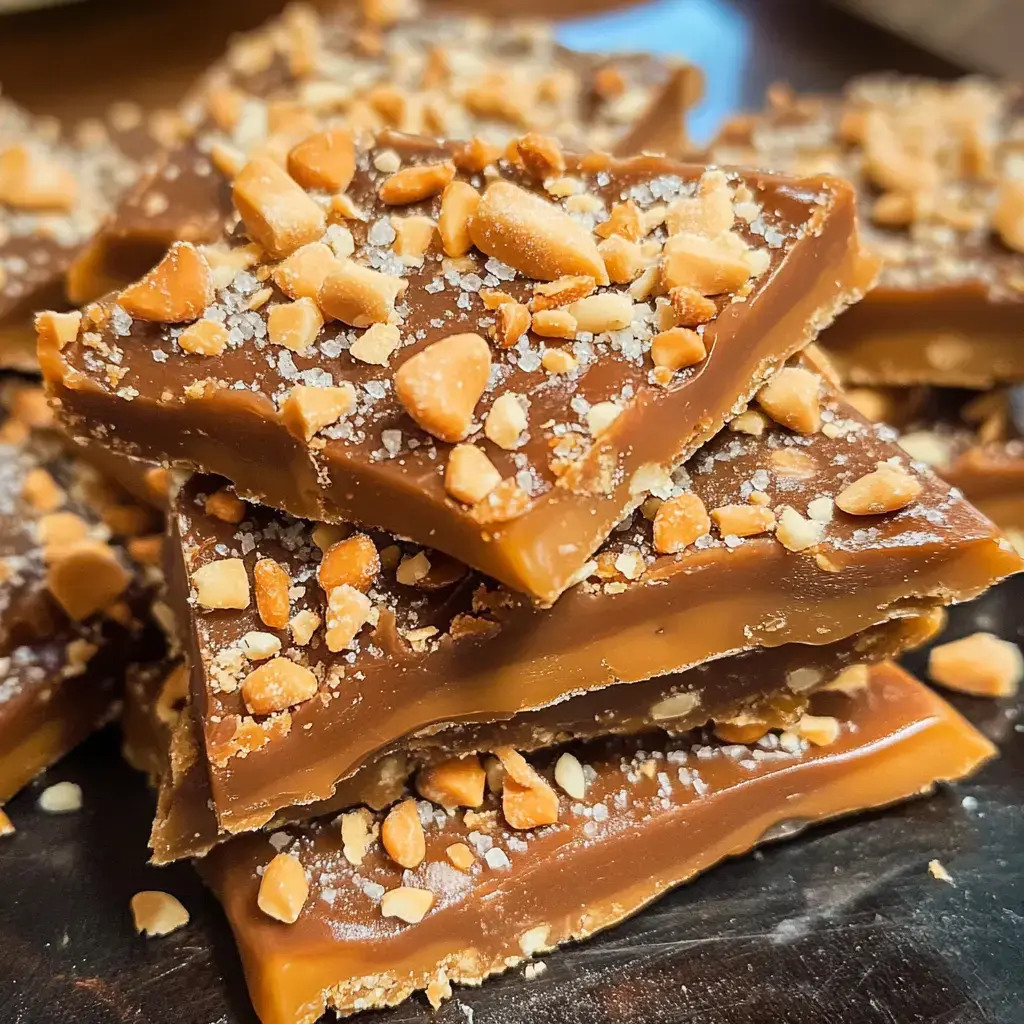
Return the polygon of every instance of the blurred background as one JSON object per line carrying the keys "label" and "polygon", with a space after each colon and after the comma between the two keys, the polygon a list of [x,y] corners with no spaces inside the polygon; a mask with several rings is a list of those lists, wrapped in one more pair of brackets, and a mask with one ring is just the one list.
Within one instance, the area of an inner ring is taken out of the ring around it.
{"label": "blurred background", "polygon": [[[492,0],[465,2],[461,6],[494,13],[557,15],[562,21],[560,36],[567,45],[590,49],[642,50],[683,55],[704,68],[708,95],[692,121],[695,140],[704,141],[727,112],[760,106],[766,85],[781,78],[799,89],[823,90],[838,87],[851,75],[886,68],[947,78],[971,69],[1017,77],[1024,72],[1024,3],[1016,0],[668,0],[626,5],[603,0],[521,0],[513,5]],[[253,27],[286,5],[282,0],[179,0],[164,5],[127,0],[82,0],[54,5],[45,0],[0,0],[0,60],[4,92],[36,112],[76,117],[98,113],[115,100],[130,98],[148,105],[167,104],[179,98],[193,77],[219,55],[229,34]]]}

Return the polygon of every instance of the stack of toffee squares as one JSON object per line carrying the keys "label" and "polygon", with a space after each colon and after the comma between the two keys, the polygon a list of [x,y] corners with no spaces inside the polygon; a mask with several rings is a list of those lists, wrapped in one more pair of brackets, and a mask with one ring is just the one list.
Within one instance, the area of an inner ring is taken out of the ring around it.
{"label": "stack of toffee squares", "polygon": [[[264,1024],[294,1024],[400,1002],[419,990],[436,1007],[454,991],[615,924],[702,870],[802,825],[904,799],[970,773],[995,753],[988,740],[890,659],[935,637],[948,605],[972,598],[1023,565],[999,530],[845,394],[833,360],[815,345],[822,331],[847,380],[913,346],[831,343],[863,316],[903,327],[890,265],[883,300],[859,302],[879,275],[879,246],[860,242],[856,184],[801,166],[778,172],[685,162],[684,114],[701,91],[697,72],[658,58],[585,55],[560,49],[542,25],[403,13],[380,2],[324,16],[299,7],[234,44],[176,115],[129,116],[88,136],[89,172],[70,142],[12,112],[25,138],[0,145],[0,267],[8,272],[0,329],[23,348],[24,316],[65,287],[78,310],[37,315],[38,353],[50,407],[33,388],[8,389],[0,478],[5,522],[2,633],[10,666],[0,710],[0,790],[5,798],[124,704],[125,754],[159,789],[151,846],[158,865],[190,857],[231,921],[257,1013]],[[1021,203],[969,229],[971,266],[1024,235]],[[163,934],[188,919],[170,896],[148,892],[134,907],[140,929]],[[983,659],[1004,681],[1019,672],[1010,652],[994,640]],[[907,258],[925,278],[950,252],[915,244]],[[1002,341],[979,335],[971,361],[998,367]],[[751,118],[740,164],[757,166],[762,119]],[[970,136],[979,162],[999,140]],[[904,305],[923,310],[916,277]]]}

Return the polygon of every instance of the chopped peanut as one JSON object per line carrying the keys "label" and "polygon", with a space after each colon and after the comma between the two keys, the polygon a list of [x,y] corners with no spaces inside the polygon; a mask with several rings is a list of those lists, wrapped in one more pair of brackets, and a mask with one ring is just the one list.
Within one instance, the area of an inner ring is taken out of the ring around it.
{"label": "chopped peanut", "polygon": [[265,715],[280,711],[308,700],[316,694],[318,686],[316,677],[310,669],[296,663],[285,657],[278,656],[260,665],[247,675],[240,686],[241,694],[247,708],[253,715]]}
{"label": "chopped peanut", "polygon": [[672,310],[679,325],[687,327],[695,327],[710,321],[717,314],[717,307],[713,300],[705,297],[692,288],[684,286],[675,286],[668,291]]}
{"label": "chopped peanut", "polygon": [[509,301],[501,304],[497,309],[496,325],[491,328],[492,335],[501,348],[509,348],[514,346],[522,335],[530,329],[531,321],[531,316],[527,306],[517,302]]}
{"label": "chopped peanut", "polygon": [[501,483],[501,475],[484,452],[472,444],[459,444],[451,451],[445,473],[445,490],[455,499],[466,504],[473,505],[482,499]]}
{"label": "chopped peanut", "polygon": [[147,566],[158,566],[162,565],[163,547],[163,535],[156,534],[149,536],[132,538],[127,541],[126,548],[131,558],[139,564]]}
{"label": "chopped peanut", "polygon": [[365,593],[369,589],[381,568],[379,554],[373,541],[367,534],[357,533],[334,544],[325,552],[317,573],[319,583],[326,592],[345,584]]}
{"label": "chopped peanut", "polygon": [[479,173],[502,156],[502,148],[486,141],[479,137],[473,137],[456,151],[453,160],[459,169],[472,174]]}
{"label": "chopped peanut", "polygon": [[47,570],[47,585],[50,593],[71,619],[81,621],[109,606],[124,593],[131,581],[131,575],[122,565],[113,549],[100,541],[83,540],[66,546],[52,562]]}
{"label": "chopped peanut", "polygon": [[355,866],[361,865],[370,846],[376,837],[378,831],[372,815],[367,808],[359,808],[341,815],[341,832],[343,844],[343,853],[347,861]]}
{"label": "chopped peanut", "polygon": [[531,306],[534,312],[565,307],[589,296],[596,289],[596,283],[593,277],[588,275],[565,275],[553,281],[534,286]]}
{"label": "chopped peanut", "polygon": [[805,713],[795,724],[792,729],[800,738],[806,740],[814,746],[827,746],[832,744],[838,739],[840,732],[840,724],[837,719],[831,716],[818,716]]}
{"label": "chopped peanut", "polygon": [[197,319],[214,298],[212,275],[205,257],[190,243],[181,242],[173,244],[161,261],[137,282],[129,286],[119,294],[118,303],[128,314],[140,320],[173,323]]}
{"label": "chopped peanut", "polygon": [[586,784],[583,768],[578,759],[572,753],[564,752],[559,757],[555,766],[554,775],[557,785],[570,797],[575,800],[583,800],[585,796]]}
{"label": "chopped peanut", "polygon": [[472,241],[469,230],[469,224],[480,202],[480,195],[470,184],[460,181],[452,181],[444,188],[438,222],[438,229],[445,254],[451,257],[459,257],[465,255],[472,247]]}
{"label": "chopped peanut", "polygon": [[821,382],[819,376],[811,371],[800,367],[784,367],[757,393],[757,402],[772,419],[791,430],[804,434],[815,434],[821,426],[819,391]]}
{"label": "chopped peanut", "polygon": [[565,159],[557,139],[534,132],[531,132],[509,143],[509,158],[522,166],[534,179],[541,180],[562,174],[566,168]]}
{"label": "chopped peanut", "polygon": [[130,905],[136,932],[151,937],[163,936],[178,930],[188,924],[190,918],[187,910],[174,896],[162,891],[140,891],[131,898]]}
{"label": "chopped peanut", "polygon": [[374,323],[387,323],[395,312],[395,302],[407,287],[407,281],[346,260],[338,264],[325,279],[318,294],[317,303],[324,314],[354,327],[367,327]]}
{"label": "chopped peanut", "polygon": [[788,550],[798,552],[819,544],[824,538],[825,524],[802,516],[798,511],[790,506],[785,506],[779,514],[776,530],[776,537]]}
{"label": "chopped peanut", "polygon": [[78,194],[78,184],[74,175],[50,156],[35,148],[16,143],[0,151],[0,203],[20,210],[35,211],[70,211],[75,204]]}
{"label": "chopped peanut", "polygon": [[637,206],[631,199],[623,203],[617,203],[612,206],[609,218],[597,226],[596,232],[601,238],[620,237],[631,242],[639,241],[645,234],[643,216]]}
{"label": "chopped peanut", "polygon": [[249,631],[240,639],[240,648],[250,661],[257,661],[264,660],[279,654],[282,648],[282,642],[276,635],[261,631]]}
{"label": "chopped peanut", "polygon": [[571,340],[575,338],[577,331],[577,323],[574,317],[567,311],[563,309],[549,309],[534,313],[532,319],[532,328],[535,334],[541,337]]}
{"label": "chopped peanut", "polygon": [[510,747],[503,747],[494,751],[506,772],[502,790],[502,807],[505,818],[510,827],[521,830],[531,829],[558,821],[558,798],[553,789],[526,761],[520,754]]}
{"label": "chopped peanut", "polygon": [[305,609],[298,612],[288,621],[287,625],[291,632],[293,643],[299,646],[304,646],[309,643],[321,623],[320,617],[313,610]]}
{"label": "chopped peanut", "polygon": [[293,433],[309,442],[320,430],[337,422],[351,412],[355,404],[355,392],[351,383],[345,381],[341,386],[325,387],[298,385],[293,387],[281,408],[281,420]]}
{"label": "chopped peanut", "polygon": [[37,536],[44,549],[44,558],[49,562],[58,553],[69,545],[86,538],[90,531],[90,526],[82,517],[70,512],[53,512],[41,517],[36,525]]}
{"label": "chopped peanut", "polygon": [[697,494],[687,493],[666,500],[659,507],[654,519],[654,547],[660,553],[673,554],[681,551],[701,537],[710,533],[711,522],[703,502]]}
{"label": "chopped peanut", "polygon": [[434,901],[434,897],[431,891],[414,887],[401,886],[384,893],[380,902],[382,917],[395,917],[409,924],[419,923],[430,909]]}
{"label": "chopped peanut", "polygon": [[440,193],[453,180],[455,173],[455,165],[449,162],[406,167],[397,171],[383,182],[378,190],[378,195],[383,202],[390,205],[406,205],[420,202]]}
{"label": "chopped peanut", "polygon": [[265,868],[258,891],[257,904],[264,913],[278,921],[290,924],[297,920],[308,898],[309,886],[302,864],[294,855],[279,852]]}
{"label": "chopped peanut", "polygon": [[327,229],[325,213],[280,166],[267,157],[254,157],[239,172],[234,182],[232,192],[233,201],[250,237],[257,242],[272,256],[279,259],[288,256],[305,244],[318,241]]}
{"label": "chopped peanut", "polygon": [[272,279],[283,292],[292,299],[304,298],[316,300],[322,286],[328,275],[338,267],[339,261],[329,246],[321,242],[313,242],[299,248],[274,268]]}
{"label": "chopped peanut", "polygon": [[21,494],[22,498],[37,511],[45,513],[54,512],[63,505],[66,499],[66,495],[47,470],[41,467],[36,467],[31,469],[26,473],[22,483]]}
{"label": "chopped peanut", "polygon": [[204,505],[205,512],[225,522],[236,524],[242,522],[246,514],[247,506],[229,487],[223,487],[206,498]]}
{"label": "chopped peanut", "polygon": [[431,564],[425,552],[421,550],[414,555],[403,557],[396,570],[396,579],[400,584],[408,586],[416,586],[430,574]]}
{"label": "chopped peanut", "polygon": [[370,618],[371,604],[368,597],[348,584],[342,584],[331,589],[328,593],[325,639],[328,650],[336,653],[351,647],[357,634]]}
{"label": "chopped peanut", "polygon": [[279,563],[270,558],[260,558],[254,566],[254,587],[258,613],[262,622],[269,627],[282,630],[288,623],[290,607],[289,591],[291,583],[289,575]]}
{"label": "chopped peanut", "polygon": [[392,324],[375,323],[365,330],[362,336],[352,343],[349,350],[351,356],[359,361],[374,365],[387,365],[390,358],[401,342],[401,336],[398,328]]}
{"label": "chopped peanut", "polygon": [[988,633],[978,632],[965,637],[933,648],[929,655],[928,674],[932,681],[955,691],[983,697],[1011,697],[1017,694],[1024,671],[1024,659],[1017,645]]}
{"label": "chopped peanut", "polygon": [[511,393],[506,393],[499,396],[494,402],[485,419],[484,430],[485,436],[495,444],[506,450],[513,450],[518,446],[522,435],[528,425],[528,419],[519,396]]}
{"label": "chopped peanut", "polygon": [[704,359],[707,353],[702,336],[692,329],[684,327],[674,327],[654,335],[651,344],[651,356],[655,366],[674,372],[696,364]]}
{"label": "chopped peanut", "polygon": [[662,284],[668,290],[679,286],[691,288],[703,296],[712,296],[738,291],[752,275],[748,263],[735,249],[717,239],[709,239],[699,235],[685,233],[670,236],[663,250],[661,268]]}
{"label": "chopped peanut", "polygon": [[192,573],[192,585],[196,592],[197,603],[202,607],[208,609],[243,609],[248,607],[250,602],[250,592],[248,578],[243,560],[239,558],[225,558],[209,562]]}
{"label": "chopped peanut", "polygon": [[473,507],[472,516],[479,525],[487,525],[509,521],[525,513],[531,504],[530,494],[520,486],[514,477],[509,477],[502,480],[500,484],[491,491]]}
{"label": "chopped peanut", "polygon": [[596,402],[587,412],[586,419],[588,428],[593,436],[597,437],[605,433],[618,418],[623,408],[613,401]]}
{"label": "chopped peanut", "polygon": [[560,208],[508,182],[495,180],[487,189],[470,223],[470,235],[477,248],[536,280],[554,280],[566,274],[590,275],[601,285],[608,284],[608,275],[591,233]]}
{"label": "chopped peanut", "polygon": [[771,531],[775,528],[775,514],[771,509],[748,505],[730,504],[711,510],[710,517],[723,536],[747,537]]}
{"label": "chopped peanut", "polygon": [[731,229],[735,220],[731,194],[725,174],[718,170],[706,170],[699,183],[697,196],[690,198],[682,198],[675,201],[667,208],[665,221],[670,235],[689,233],[713,238]]}
{"label": "chopped peanut", "polygon": [[223,324],[209,320],[201,320],[184,329],[178,338],[178,343],[182,350],[190,354],[209,356],[220,355],[227,346],[229,335]]}
{"label": "chopped peanut", "polygon": [[[77,311],[66,313],[58,313],[50,311],[45,311],[37,314],[35,320],[35,326],[38,338],[45,345],[49,345],[61,351],[65,346],[77,340],[82,319],[82,314]],[[4,285],[0,280],[0,289]]]}
{"label": "chopped peanut", "polygon": [[392,216],[390,220],[396,236],[393,248],[396,255],[400,257],[405,265],[422,267],[425,255],[432,245],[437,226],[431,218],[419,215]]}
{"label": "chopped peanut", "polygon": [[319,308],[311,298],[301,298],[292,302],[276,305],[271,308],[267,317],[267,335],[272,344],[279,345],[294,352],[301,353],[307,351],[315,341],[324,321]]}
{"label": "chopped peanut", "polygon": [[992,222],[995,230],[1005,245],[1016,252],[1024,253],[1024,180],[1006,180],[1000,186]]}
{"label": "chopped peanut", "polygon": [[414,869],[423,861],[425,854],[425,836],[419,817],[415,800],[407,799],[392,807],[381,825],[381,841],[388,855],[400,866],[409,869]]}
{"label": "chopped peanut", "polygon": [[619,284],[628,284],[638,278],[647,265],[647,261],[640,246],[634,242],[630,241],[619,235],[612,235],[598,244],[598,250],[601,255],[611,282]]}
{"label": "chopped peanut", "polygon": [[729,422],[728,428],[731,432],[748,434],[755,437],[760,437],[764,434],[768,421],[767,416],[756,410],[748,409]]}
{"label": "chopped peanut", "polygon": [[344,192],[351,182],[355,169],[355,154],[352,133],[345,129],[335,129],[310,136],[292,148],[288,154],[287,169],[292,178],[303,188],[335,192]]}
{"label": "chopped peanut", "polygon": [[446,848],[446,856],[453,866],[462,871],[468,871],[475,862],[475,857],[470,847],[461,842],[452,844]]}
{"label": "chopped peanut", "polygon": [[568,350],[556,348],[545,349],[542,358],[542,365],[547,372],[557,374],[567,374],[579,367],[576,359]]}
{"label": "chopped peanut", "polygon": [[835,503],[842,511],[855,515],[876,515],[900,510],[913,502],[922,491],[922,482],[901,468],[883,462],[876,470],[859,478],[842,490],[835,498]]}
{"label": "chopped peanut", "polygon": [[570,304],[566,309],[576,320],[578,331],[596,334],[623,329],[632,323],[633,303],[628,295],[614,292],[607,292],[586,297]]}
{"label": "chopped peanut", "polygon": [[473,754],[462,758],[452,758],[425,768],[418,773],[415,782],[417,791],[422,798],[446,808],[459,807],[480,807],[484,799],[486,775],[477,756]]}
{"label": "chopped peanut", "polygon": [[432,343],[402,364],[394,378],[395,393],[405,409],[421,428],[443,441],[459,442],[469,433],[475,409],[488,383],[491,363],[490,351],[484,339],[475,334],[459,334]]}

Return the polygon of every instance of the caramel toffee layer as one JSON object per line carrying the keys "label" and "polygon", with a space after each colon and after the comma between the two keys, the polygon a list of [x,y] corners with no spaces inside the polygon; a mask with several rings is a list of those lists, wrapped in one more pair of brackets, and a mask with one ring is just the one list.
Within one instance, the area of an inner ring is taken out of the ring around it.
{"label": "caramel toffee layer", "polygon": [[160,140],[172,141],[177,129],[174,119],[159,114],[146,117],[132,103],[115,105],[106,121],[88,121],[67,132],[51,119],[33,118],[7,100],[0,99],[0,367],[30,370],[37,367],[32,317],[39,308],[66,306],[63,275],[122,195],[139,176],[140,162],[156,150]]}
{"label": "caramel toffee layer", "polygon": [[125,662],[150,652],[159,643],[144,623],[162,538],[144,535],[159,528],[158,516],[138,506],[88,464],[68,454],[66,444],[49,429],[48,411],[40,389],[10,385],[2,394],[7,412],[0,428],[0,676],[0,803],[11,796],[35,775],[63,755],[111,715]]}
{"label": "caramel toffee layer", "polygon": [[701,94],[701,76],[697,69],[665,57],[576,53],[556,45],[549,24],[420,13],[410,6],[400,21],[381,24],[374,11],[350,8],[320,13],[295,7],[260,30],[237,38],[221,63],[200,83],[190,115],[202,125],[194,140],[166,155],[162,166],[132,189],[70,272],[69,289],[75,302],[89,301],[146,273],[174,241],[212,242],[219,238],[231,209],[230,187],[211,162],[259,153],[283,156],[321,121],[368,132],[388,128],[422,135],[465,139],[478,136],[499,144],[524,131],[546,132],[578,150],[602,150],[625,155],[645,151],[679,155],[685,147],[685,113]]}
{"label": "caramel toffee layer", "polygon": [[798,173],[836,173],[852,181],[858,191],[865,242],[885,262],[878,286],[825,333],[822,340],[846,378],[857,383],[938,385],[980,387],[1024,377],[1024,359],[1018,342],[1024,326],[1024,170],[1020,144],[1024,114],[1018,90],[971,77],[952,84],[889,76],[854,80],[841,98],[797,96],[775,89],[770,108],[761,115],[739,117],[723,131],[712,152],[721,162],[783,169]]}
{"label": "caramel toffee layer", "polygon": [[[817,647],[798,644],[759,650],[711,662],[683,673],[581,694],[539,710],[523,712],[508,720],[439,724],[388,745],[336,786],[329,800],[279,809],[270,824],[304,819],[359,804],[381,808],[404,794],[408,780],[417,770],[461,754],[484,752],[506,744],[527,751],[575,739],[663,728],[675,733],[713,722],[719,733],[735,738],[759,737],[766,729],[788,727],[802,718],[811,692],[828,684],[857,686],[867,678],[868,665],[924,644],[940,630],[944,616],[936,608],[923,614],[894,619],[834,643]],[[164,666],[162,673],[134,673],[129,676],[123,720],[126,754],[133,765],[161,781],[158,811],[150,839],[156,863],[202,855],[231,834],[218,826],[211,798],[211,773],[200,749],[202,741],[192,709],[182,712],[188,669]]]}
{"label": "caramel toffee layer", "polygon": [[275,164],[256,157],[238,172],[233,190],[245,226],[284,260],[270,263],[240,229],[221,247],[177,246],[146,279],[73,318],[40,317],[40,359],[68,430],[132,454],[225,475],[245,496],[314,520],[362,522],[436,547],[549,604],[570,584],[616,523],[750,398],[772,373],[864,288],[867,267],[858,253],[851,192],[836,180],[725,174],[657,158],[566,157],[551,139],[524,136],[483,175],[459,169],[469,148],[383,133],[368,150],[330,132],[314,136],[294,149],[334,182],[338,151],[355,160],[342,206],[348,221],[325,224],[338,195],[304,191]]}
{"label": "caramel toffee layer", "polygon": [[[760,434],[723,431],[688,462],[658,499],[644,503],[587,565],[588,577],[547,610],[440,555],[385,535],[341,532],[239,502],[218,478],[194,477],[179,492],[171,519],[169,599],[195,672],[192,689],[220,825],[234,831],[261,825],[280,807],[330,798],[334,786],[376,752],[437,723],[505,718],[585,691],[679,671],[736,652],[791,643],[827,644],[931,602],[946,604],[970,598],[1021,566],[1019,558],[990,522],[892,442],[893,429],[866,424],[817,375],[802,369],[812,380],[824,427],[813,435],[796,434],[751,411],[739,424]],[[865,507],[850,498],[875,483],[884,489]],[[705,707],[715,696],[697,692]]]}
{"label": "caramel toffee layer", "polygon": [[[574,746],[569,764],[558,750],[538,758],[532,778],[508,753],[502,797],[488,796],[484,811],[447,811],[425,800],[415,805],[423,839],[419,860],[370,812],[234,839],[200,862],[200,870],[222,902],[235,933],[255,1008],[263,1024],[311,1024],[329,1007],[341,1013],[395,1004],[423,988],[434,1005],[451,994],[451,983],[473,984],[565,942],[585,938],[621,920],[721,860],[830,817],[884,805],[927,791],[937,781],[961,778],[994,754],[992,745],[938,697],[892,664],[874,669],[872,684],[852,696],[826,695],[816,747],[790,733],[768,735],[752,746],[715,744],[699,734],[629,738]],[[542,798],[555,805],[556,823],[524,830],[509,824]],[[393,858],[396,853],[415,867],[403,869]]]}

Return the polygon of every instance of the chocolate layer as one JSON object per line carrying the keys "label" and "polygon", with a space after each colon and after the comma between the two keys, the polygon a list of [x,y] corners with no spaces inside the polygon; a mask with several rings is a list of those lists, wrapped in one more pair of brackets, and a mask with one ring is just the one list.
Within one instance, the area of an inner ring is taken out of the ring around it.
{"label": "chocolate layer", "polygon": [[41,308],[65,308],[64,277],[66,270],[140,173],[143,160],[155,153],[160,141],[173,142],[178,131],[174,119],[162,114],[145,115],[133,104],[118,104],[105,121],[94,120],[66,129],[50,119],[32,117],[8,101],[0,99],[0,367],[31,371],[37,367],[32,317]]}
{"label": "chocolate layer", "polygon": [[[651,157],[620,161],[603,156],[542,158],[567,161],[558,180],[573,194],[554,204],[534,173],[536,140],[516,144],[534,155],[500,162],[472,221],[479,245],[527,268],[523,273],[475,247],[456,260],[442,256],[435,237],[421,267],[397,257],[394,214],[438,217],[440,198],[390,206],[377,195],[398,161],[408,170],[445,162],[457,149],[387,133],[361,155],[347,196],[367,219],[332,225],[324,236],[339,253],[355,248],[336,281],[362,311],[332,306],[330,273],[316,301],[351,321],[374,322],[374,347],[386,334],[378,288],[406,288],[391,313],[391,340],[384,356],[358,350],[370,333],[329,322],[305,347],[276,338],[271,319],[284,305],[274,264],[251,265],[252,246],[237,232],[225,249],[181,256],[227,270],[225,286],[203,314],[225,341],[217,354],[195,355],[181,328],[132,317],[111,298],[88,312],[74,341],[42,329],[39,357],[67,429],[130,454],[223,474],[243,495],[315,520],[361,522],[432,545],[549,604],[571,583],[598,545],[659,479],[719,429],[788,358],[866,287],[868,269],[858,252],[851,194],[832,179],[788,179],[770,175],[704,176],[702,168]],[[535,278],[558,278],[578,299],[606,272],[592,234],[618,206],[615,224],[650,218],[643,245],[631,243],[647,269],[632,285],[612,284],[570,307],[569,343],[538,337],[543,306],[567,305]],[[469,494],[447,477],[455,439],[472,443],[485,458],[487,487]],[[672,371],[652,339],[679,319],[699,324],[698,332],[673,336],[701,349]],[[537,320],[530,331],[505,339],[495,301],[532,302]],[[687,276],[675,259],[694,259],[713,300],[680,286],[681,314],[657,293]],[[707,216],[734,227],[712,238],[653,226],[657,220]],[[433,361],[449,359],[436,345],[455,335],[452,361],[434,377]],[[311,407],[329,397],[339,402],[324,424]],[[484,187],[481,176],[459,171],[455,180]],[[493,427],[522,419],[515,436]]]}
{"label": "chocolate layer", "polygon": [[230,192],[220,175],[211,174],[209,155],[218,148],[241,154],[291,147],[311,115],[359,130],[395,129],[416,134],[465,139],[478,135],[500,143],[527,130],[545,132],[580,150],[597,149],[625,155],[643,151],[680,155],[686,147],[685,113],[702,92],[701,72],[674,59],[644,55],[575,53],[556,44],[549,24],[422,12],[409,3],[398,21],[382,24],[372,10],[358,11],[354,5],[320,13],[294,8],[257,31],[237,37],[224,58],[195,89],[194,113],[203,123],[196,141],[167,154],[162,167],[130,192],[70,272],[69,288],[76,303],[91,300],[144,274],[174,241],[215,242],[231,209]]}
{"label": "chocolate layer", "polygon": [[67,445],[47,426],[47,409],[39,389],[12,385],[2,395],[8,411],[0,428],[0,676],[0,802],[5,800],[113,715],[126,662],[160,654],[160,643],[147,617],[156,559],[148,559],[142,533],[159,525],[152,513],[133,504],[127,496],[82,460],[68,454]]}
{"label": "chocolate layer", "polygon": [[[194,667],[193,702],[202,724],[202,749],[210,764],[212,799],[222,826],[232,831],[257,827],[283,806],[330,798],[334,786],[371,756],[404,736],[445,722],[499,719],[548,705],[574,694],[678,671],[740,651],[791,643],[827,644],[919,607],[965,600],[1021,566],[1020,559],[989,522],[923,467],[907,470],[922,490],[902,511],[867,516],[844,513],[831,500],[845,487],[882,464],[908,466],[891,428],[872,428],[823,383],[823,432],[804,437],[761,419],[761,436],[725,431],[706,445],[675,478],[662,497],[694,495],[708,511],[736,505],[778,514],[788,524],[795,510],[820,516],[804,524],[818,539],[798,552],[786,528],[744,539],[715,527],[676,555],[656,552],[651,519],[659,502],[648,503],[616,531],[587,569],[592,574],[547,611],[442,557],[380,533],[369,536],[384,565],[368,585],[367,623],[342,650],[330,651],[325,626],[332,614],[317,576],[322,556],[315,537],[328,548],[341,534],[325,539],[315,526],[260,507],[239,508],[235,524],[205,510],[222,481],[197,476],[181,489],[173,513],[169,602],[183,629],[183,642]],[[312,675],[312,690],[257,711],[246,678],[266,660],[249,660],[288,657]],[[247,584],[248,607],[210,610],[190,587],[209,565],[230,560]],[[268,558],[282,567],[292,627],[269,628],[259,610],[255,564]],[[316,627],[308,637],[297,625],[313,615]],[[426,575],[417,581],[406,571],[425,562]],[[716,702],[713,691],[698,693],[703,706]]]}
{"label": "chocolate layer", "polygon": [[1024,323],[1024,239],[1020,222],[1024,215],[1007,196],[1020,188],[1019,151],[1024,112],[1017,89],[971,77],[951,84],[885,75],[854,80],[840,97],[796,96],[783,89],[772,90],[770,107],[760,115],[742,116],[726,127],[713,147],[714,157],[725,163],[767,167],[799,173],[828,172],[846,177],[857,188],[866,244],[886,262],[876,288],[830,327],[821,340],[851,382],[898,385],[925,384],[979,388],[1024,377],[1024,359],[1018,342]]}
{"label": "chocolate layer", "polygon": [[[459,754],[488,751],[507,743],[525,752],[575,739],[664,729],[674,733],[713,722],[737,735],[758,735],[766,729],[791,726],[805,712],[810,693],[842,677],[854,682],[867,678],[867,666],[927,643],[941,628],[945,616],[936,610],[890,621],[834,643],[815,647],[797,644],[751,652],[712,662],[682,673],[573,696],[544,709],[524,712],[506,720],[434,726],[390,744],[336,786],[329,800],[278,809],[268,828],[362,804],[380,809],[401,796],[416,769]],[[160,781],[159,805],[150,840],[156,864],[203,854],[232,835],[218,826],[211,799],[210,774],[201,750],[201,737],[192,710],[182,708],[186,669],[164,665],[162,673],[130,673],[122,722],[125,755],[134,766]]]}
{"label": "chocolate layer", "polygon": [[[832,696],[827,712],[843,722],[833,743],[817,747],[777,739],[751,748],[710,744],[700,737],[630,739],[573,748],[587,779],[584,799],[558,796],[558,824],[526,832],[509,830],[493,797],[490,813],[445,811],[423,804],[426,855],[419,867],[402,871],[373,840],[357,866],[344,856],[341,829],[331,821],[233,840],[200,863],[200,870],[223,903],[236,936],[254,1005],[263,1024],[311,1024],[329,1007],[341,1013],[394,1004],[423,988],[435,1004],[451,994],[451,983],[474,984],[564,942],[585,938],[618,922],[719,861],[828,818],[890,803],[927,791],[936,781],[961,778],[993,755],[993,746],[943,701],[892,665],[875,670],[872,685],[853,697]],[[263,869],[281,852],[298,859],[310,887],[294,924],[271,919],[256,904]],[[417,924],[382,916],[381,896],[401,885],[431,892],[432,906]],[[463,842],[473,857],[467,871],[454,868],[446,851]],[[554,754],[538,762],[542,776],[552,780]]]}

